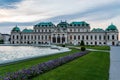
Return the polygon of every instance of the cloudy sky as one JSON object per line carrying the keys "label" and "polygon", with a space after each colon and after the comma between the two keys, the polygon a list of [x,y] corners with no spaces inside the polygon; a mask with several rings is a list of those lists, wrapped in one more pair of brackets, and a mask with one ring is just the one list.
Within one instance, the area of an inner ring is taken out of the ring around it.
{"label": "cloudy sky", "polygon": [[88,22],[91,26],[91,28],[101,28],[106,29],[108,25],[109,25],[112,23],[116,25],[119,30],[120,30],[120,0],[0,0],[0,33],[10,33],[11,29],[16,25],[18,25],[21,29],[26,28],[32,28],[33,25],[41,21],[43,22],[48,21],[54,22],[55,23],[59,23],[62,19],[62,21],[66,21],[70,22],[75,21],[84,21]]}

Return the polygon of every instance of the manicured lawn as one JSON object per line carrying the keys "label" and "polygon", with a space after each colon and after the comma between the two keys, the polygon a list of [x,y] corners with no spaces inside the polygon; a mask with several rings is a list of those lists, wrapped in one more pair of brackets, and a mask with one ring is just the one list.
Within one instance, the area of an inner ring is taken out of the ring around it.
{"label": "manicured lawn", "polygon": [[109,75],[108,71],[109,73],[109,61],[110,63],[109,54],[108,52],[90,52],[90,53],[84,56],[77,59],[57,68],[46,73],[41,75],[34,78],[33,80],[108,80]]}
{"label": "manicured lawn", "polygon": [[65,56],[69,54],[74,54],[72,53],[80,52],[80,50],[76,49],[72,49],[72,51],[58,54],[51,55],[49,56],[41,57],[33,59],[27,60],[22,61],[11,64],[9,64],[4,66],[0,66],[0,75],[3,75],[9,72],[12,72],[17,71],[21,69],[30,67],[37,64],[48,61],[49,60],[55,59],[60,57]]}
{"label": "manicured lawn", "polygon": [[94,49],[101,50],[110,50],[110,47],[108,46],[86,46],[86,48]]}

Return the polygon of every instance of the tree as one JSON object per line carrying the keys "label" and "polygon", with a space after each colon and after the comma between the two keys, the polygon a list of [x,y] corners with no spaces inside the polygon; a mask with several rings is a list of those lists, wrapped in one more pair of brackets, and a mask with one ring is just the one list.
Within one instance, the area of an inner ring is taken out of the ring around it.
{"label": "tree", "polygon": [[0,41],[0,44],[3,44],[4,42],[4,40],[2,38]]}
{"label": "tree", "polygon": [[83,40],[81,40],[80,46],[84,46],[85,45]]}

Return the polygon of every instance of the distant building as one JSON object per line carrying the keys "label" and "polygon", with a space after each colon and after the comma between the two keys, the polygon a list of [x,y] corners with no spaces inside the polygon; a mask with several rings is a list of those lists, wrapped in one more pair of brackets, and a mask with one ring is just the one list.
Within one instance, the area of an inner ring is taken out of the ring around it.
{"label": "distant building", "polygon": [[31,29],[24,29],[22,32],[18,26],[14,27],[11,32],[11,44],[50,44],[48,43],[55,44],[64,44],[62,43],[71,44],[80,44],[81,40],[84,40],[85,45],[116,45],[118,42],[118,34],[119,34],[118,30],[116,26],[112,24],[107,27],[106,30],[104,30],[100,28],[93,28],[91,31],[90,28],[90,24],[89,24],[84,21],[80,21],[82,22],[73,22],[69,23],[65,22],[60,22],[59,24],[55,25],[51,22],[41,22],[35,25],[34,24],[33,30]]}
{"label": "distant building", "polygon": [[10,44],[10,35],[8,34],[2,34],[2,39],[3,37],[4,44]]}
{"label": "distant building", "polygon": [[0,40],[4,39],[3,38],[1,32],[0,35]]}

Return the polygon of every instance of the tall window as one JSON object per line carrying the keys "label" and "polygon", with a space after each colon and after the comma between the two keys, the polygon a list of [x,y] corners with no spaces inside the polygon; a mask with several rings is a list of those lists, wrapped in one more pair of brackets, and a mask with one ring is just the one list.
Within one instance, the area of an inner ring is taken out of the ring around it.
{"label": "tall window", "polygon": [[49,35],[49,40],[51,40],[51,35]]}
{"label": "tall window", "polygon": [[35,39],[36,41],[36,35],[34,35]]}
{"label": "tall window", "polygon": [[43,39],[43,34],[42,36],[42,41]]}
{"label": "tall window", "polygon": [[28,36],[28,41],[29,39],[29,34]]}
{"label": "tall window", "polygon": [[24,39],[26,40],[26,35],[24,35]]}
{"label": "tall window", "polygon": [[104,36],[104,41],[106,38],[106,36]]}
{"label": "tall window", "polygon": [[17,36],[16,36],[18,40],[19,38],[18,34]]}
{"label": "tall window", "polygon": [[95,34],[95,40],[97,40],[97,36]]}
{"label": "tall window", "polygon": [[91,34],[91,36],[91,41],[93,38]]}
{"label": "tall window", "polygon": [[117,36],[117,41],[118,39],[118,34]]}
{"label": "tall window", "polygon": [[40,40],[40,35],[38,35],[38,40]]}
{"label": "tall window", "polygon": [[47,29],[44,31],[47,32]]}
{"label": "tall window", "polygon": [[14,34],[12,38],[14,39]]}
{"label": "tall window", "polygon": [[31,34],[31,40],[33,40],[33,36]]}
{"label": "tall window", "polygon": [[99,35],[99,40],[101,40],[101,35]]}
{"label": "tall window", "polygon": [[109,39],[109,34],[108,36],[108,41]]}
{"label": "tall window", "polygon": [[72,40],[72,35],[70,35],[70,40]]}
{"label": "tall window", "polygon": [[112,40],[114,40],[114,35],[112,35]]}
{"label": "tall window", "polygon": [[82,40],[84,40],[84,36],[82,36]]}
{"label": "tall window", "polygon": [[76,40],[76,36],[74,34],[74,40]]}
{"label": "tall window", "polygon": [[86,37],[86,40],[88,40],[88,34]]}
{"label": "tall window", "polygon": [[78,40],[80,40],[80,34],[78,37]]}
{"label": "tall window", "polygon": [[47,40],[47,35],[45,35],[45,40]]}

